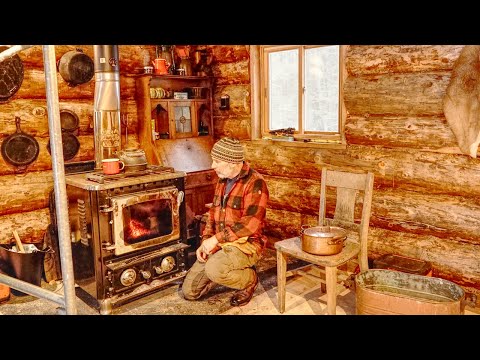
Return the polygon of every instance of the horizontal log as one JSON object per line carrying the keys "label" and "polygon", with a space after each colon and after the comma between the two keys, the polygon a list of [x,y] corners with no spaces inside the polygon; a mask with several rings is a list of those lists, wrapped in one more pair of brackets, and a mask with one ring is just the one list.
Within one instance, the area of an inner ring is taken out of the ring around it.
{"label": "horizontal log", "polygon": [[38,172],[31,172],[27,173],[23,176],[8,175],[0,176],[0,216],[8,214],[27,212],[45,208],[49,206],[49,195],[53,187],[53,175],[51,171],[40,171]]}
{"label": "horizontal log", "polygon": [[42,243],[44,235],[50,222],[49,208],[27,212],[0,216],[0,244],[7,244],[14,243],[13,230],[16,230],[23,244],[24,243]]}
{"label": "horizontal log", "polygon": [[234,63],[244,61],[249,59],[249,45],[216,45],[214,46],[207,46],[212,52],[214,64],[225,63]]}
{"label": "horizontal log", "polygon": [[364,75],[377,75],[385,73],[431,72],[432,71],[450,71],[464,46],[464,45],[383,45],[378,46],[354,45],[350,45],[346,55],[346,65],[349,75],[357,76]]}
{"label": "horizontal log", "polygon": [[[436,276],[455,282],[463,286],[469,286],[480,290],[480,268],[478,262],[480,254],[480,246],[476,244],[467,244],[459,240],[445,239],[414,234],[410,234],[382,229],[370,225],[368,236],[368,256],[372,259],[385,254],[396,254],[431,262]],[[302,225],[316,225],[316,217],[309,215],[304,215],[293,212],[268,208],[267,211],[265,231],[272,241],[298,236]]]}
{"label": "horizontal log", "polygon": [[354,171],[372,171],[375,176],[375,186],[386,188],[400,188],[408,190],[474,198],[480,196],[480,165],[477,160],[464,155],[456,155],[419,151],[415,149],[389,149],[385,148],[377,149],[371,146],[361,146],[353,145],[344,150],[339,150],[287,147],[262,141],[243,141],[246,157],[252,166],[263,174],[292,178],[320,179],[321,169],[324,165],[331,169]]}
{"label": "horizontal log", "polygon": [[[12,96],[9,101],[20,99],[45,99],[46,97],[45,75],[44,71],[36,68],[26,68],[24,72],[24,78],[22,84],[17,93]],[[66,82],[57,71],[57,82],[59,99],[92,99],[93,102],[95,83],[94,78],[86,83],[75,86],[69,86],[67,82]],[[120,94],[122,99],[134,99],[135,93],[135,79],[127,76],[120,76]]]}
{"label": "horizontal log", "polygon": [[220,63],[213,67],[213,76],[215,77],[216,85],[218,86],[222,85],[243,84],[250,84],[250,79],[249,68],[250,64],[249,59],[245,59],[245,60],[232,63]]}
{"label": "horizontal log", "polygon": [[480,246],[477,244],[468,244],[462,241],[453,239],[443,239],[432,236],[425,236],[405,233],[370,227],[368,249],[369,257],[374,258],[386,254],[396,254],[430,262],[435,276],[456,282],[460,285],[480,289],[480,268],[478,260],[480,256]]}
{"label": "horizontal log", "polygon": [[[52,170],[52,159],[50,154],[47,149],[47,144],[50,138],[36,138],[39,144],[40,149],[38,158],[31,164],[27,166],[26,173],[36,171]],[[94,160],[94,140],[93,135],[86,135],[84,136],[78,136],[80,147],[76,156],[70,160],[66,161],[66,163],[70,163],[82,161],[87,161]],[[0,156],[0,176],[3,175],[15,174],[19,172],[18,168],[8,163]],[[125,142],[125,137],[122,135],[122,148],[130,147],[137,148],[139,147],[138,138],[136,134],[128,134],[128,146]]]}
{"label": "horizontal log", "polygon": [[[422,149],[441,149],[458,147],[455,137],[447,123],[445,117],[419,117],[371,116],[367,117],[359,116],[348,116],[345,127],[345,135],[348,144],[380,146],[387,147],[402,147]],[[460,148],[457,154],[461,154]]]}
{"label": "horizontal log", "polygon": [[[467,242],[480,244],[480,237],[477,232],[480,225],[480,206],[477,200],[451,196],[407,191],[400,189],[381,189],[375,188],[373,194],[370,224],[376,227],[416,234],[435,236],[441,238],[460,238]],[[275,177],[264,175],[270,193],[269,206],[276,209],[304,213],[318,217],[319,207],[320,181],[314,180]],[[327,216],[333,217],[334,208],[333,195],[327,187]],[[360,216],[360,206],[356,208],[355,217],[359,222]]]}
{"label": "horizontal log", "polygon": [[228,136],[237,138],[241,140],[244,139],[248,140],[251,136],[251,118],[243,116],[214,116],[214,133],[217,138]]}
{"label": "horizontal log", "polygon": [[[213,102],[214,106],[213,115],[216,116],[250,116],[251,107],[250,100],[250,85],[229,85],[225,86],[217,86],[214,93],[214,97]],[[227,110],[222,110],[219,108],[221,101],[221,96],[228,95],[230,98],[230,108]]]}
{"label": "horizontal log", "polygon": [[[21,130],[30,135],[36,137],[49,137],[49,131],[48,114],[46,100],[42,99],[19,99],[15,101],[10,101],[2,104],[2,111],[0,114],[0,139],[10,135],[16,131],[15,118],[17,116],[21,118]],[[83,99],[81,100],[64,100],[59,102],[59,109],[73,111],[79,118],[79,135],[93,134],[94,110],[91,99]],[[123,100],[121,103],[121,114],[128,117],[128,133],[132,134],[136,133],[137,123],[137,109],[135,100]],[[121,124],[122,133],[125,133],[125,123]]]}
{"label": "horizontal log", "polygon": [[390,74],[356,77],[348,76],[344,86],[344,98],[346,109],[350,115],[367,116],[371,114],[407,116],[443,116],[443,99],[450,80],[450,72],[433,72],[429,73],[420,73]]}
{"label": "horizontal log", "polygon": [[[144,59],[147,57],[152,60],[155,58],[155,45],[118,45],[120,72],[123,73],[130,73],[134,72],[136,68],[145,66]],[[35,67],[42,68],[44,67],[42,46],[38,45],[23,51],[19,55],[25,67]],[[94,56],[93,45],[55,45],[55,51],[56,61],[58,61],[66,52],[79,49],[93,60]]]}

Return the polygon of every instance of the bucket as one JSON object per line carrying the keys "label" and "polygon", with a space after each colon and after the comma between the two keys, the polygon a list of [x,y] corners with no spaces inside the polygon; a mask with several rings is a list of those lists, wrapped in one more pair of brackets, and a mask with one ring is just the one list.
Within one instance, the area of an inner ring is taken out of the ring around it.
{"label": "bucket", "polygon": [[461,287],[452,282],[439,278],[400,272],[392,270],[372,269],[360,273],[355,277],[356,291],[356,314],[365,315],[455,315],[464,314],[465,302],[465,292]]}
{"label": "bucket", "polygon": [[[40,286],[43,272],[44,257],[46,253],[53,253],[54,251],[48,247],[44,249],[28,253],[21,253],[12,251],[10,246],[4,245],[0,245],[0,264],[3,271],[10,276],[37,286]],[[12,288],[10,292],[16,296],[28,295]]]}

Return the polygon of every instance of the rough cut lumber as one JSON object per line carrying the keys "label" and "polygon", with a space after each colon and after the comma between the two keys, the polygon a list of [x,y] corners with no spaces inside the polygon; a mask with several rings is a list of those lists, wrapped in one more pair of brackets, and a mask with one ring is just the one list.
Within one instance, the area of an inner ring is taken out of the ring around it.
{"label": "rough cut lumber", "polygon": [[430,73],[420,73],[388,74],[371,76],[347,77],[344,88],[344,97],[346,109],[350,115],[368,116],[370,114],[415,116],[443,116],[443,105],[442,100],[445,95],[446,88],[450,80],[450,72],[432,72]]}
{"label": "rough cut lumber", "polygon": [[448,71],[452,70],[454,62],[458,57],[464,45],[401,45],[387,46],[383,45],[379,46],[350,45],[347,52],[346,59],[346,65],[349,75],[357,76],[364,75],[377,75],[385,73],[404,73],[419,72],[442,71]]}

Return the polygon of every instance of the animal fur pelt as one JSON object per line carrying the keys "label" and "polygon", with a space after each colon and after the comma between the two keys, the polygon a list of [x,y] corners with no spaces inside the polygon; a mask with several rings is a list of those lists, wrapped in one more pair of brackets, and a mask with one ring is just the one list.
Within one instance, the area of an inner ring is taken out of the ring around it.
{"label": "animal fur pelt", "polygon": [[446,90],[443,106],[446,119],[457,140],[461,152],[475,158],[477,157],[477,151],[480,141],[480,45],[466,45],[454,65],[450,82]]}

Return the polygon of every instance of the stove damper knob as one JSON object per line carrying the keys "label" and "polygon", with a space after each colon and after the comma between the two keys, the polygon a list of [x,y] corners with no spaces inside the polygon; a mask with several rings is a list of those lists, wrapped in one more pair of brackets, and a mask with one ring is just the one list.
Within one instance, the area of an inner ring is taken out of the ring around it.
{"label": "stove damper knob", "polygon": [[141,270],[140,273],[145,280],[148,280],[151,276],[151,275],[150,271],[145,270]]}
{"label": "stove damper knob", "polygon": [[163,271],[161,267],[159,266],[154,266],[153,268],[158,275],[163,273]]}
{"label": "stove damper knob", "polygon": [[127,269],[121,274],[120,279],[121,284],[125,286],[129,286],[133,284],[134,283],[136,278],[136,274],[135,270],[131,269]]}

